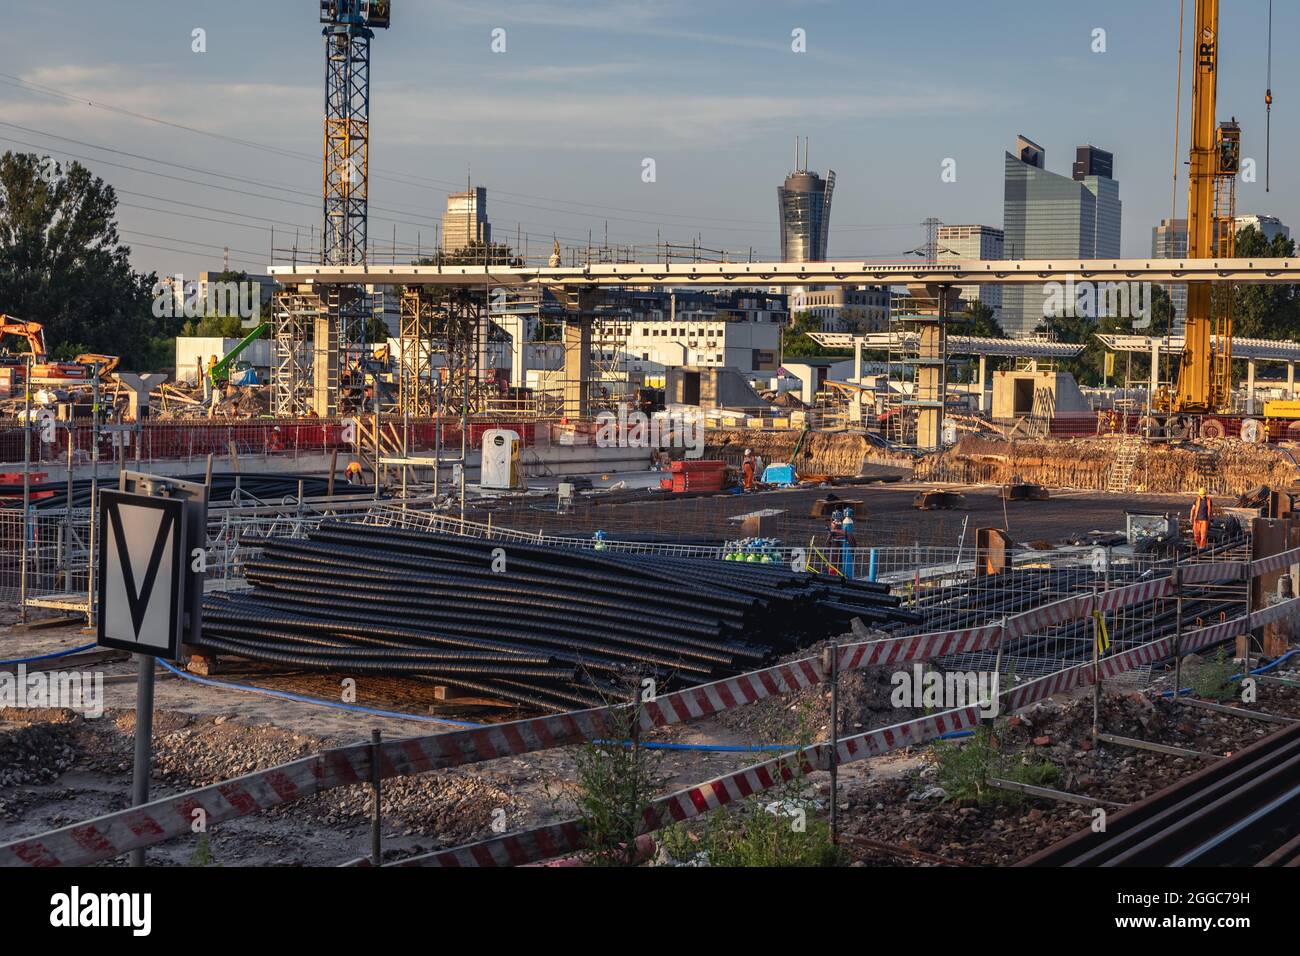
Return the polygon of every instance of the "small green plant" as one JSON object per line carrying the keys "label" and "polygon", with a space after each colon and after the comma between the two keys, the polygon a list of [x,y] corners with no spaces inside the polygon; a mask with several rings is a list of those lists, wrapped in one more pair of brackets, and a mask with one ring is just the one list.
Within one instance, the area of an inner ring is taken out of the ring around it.
{"label": "small green plant", "polygon": [[[693,829],[683,824],[674,825],[661,835],[661,844],[673,858],[686,861],[703,852],[712,867],[823,867],[840,865],[841,851],[832,843],[829,822],[812,814],[812,808],[800,802],[751,796],[743,805],[732,810],[720,809],[709,814]],[[767,808],[774,803],[773,811]]]}
{"label": "small green plant", "polygon": [[[675,860],[688,861],[703,852],[711,866],[734,867],[814,867],[839,865],[843,860],[841,850],[833,843],[829,821],[815,815],[815,808],[805,795],[806,776],[793,757],[787,755],[786,767],[794,771],[766,793],[749,796],[743,805],[733,808],[721,808],[706,815],[694,825],[678,824],[665,830],[660,836],[661,845]],[[800,753],[811,744],[812,732],[806,720],[807,711],[800,711],[799,742],[793,746]]]}
{"label": "small green plant", "polygon": [[988,794],[987,777],[994,775],[990,772],[999,757],[990,726],[981,724],[975,731],[973,736],[965,741],[937,741],[932,748],[937,761],[936,780],[952,799],[959,801],[984,802]]}
{"label": "small green plant", "polygon": [[576,756],[578,793],[576,799],[579,817],[585,836],[587,861],[594,865],[627,866],[636,864],[636,838],[640,833],[645,812],[667,779],[660,772],[660,752],[634,745],[640,708],[611,708],[614,739],[589,743],[579,748]]}
{"label": "small green plant", "polygon": [[199,836],[195,850],[191,855],[188,862],[188,866],[201,868],[213,865],[213,856],[211,852],[210,839],[208,833],[204,833]]}
{"label": "small green plant", "polygon": [[1193,694],[1198,697],[1211,699],[1222,702],[1234,699],[1237,692],[1235,683],[1230,679],[1237,674],[1237,666],[1234,660],[1227,656],[1225,649],[1220,647],[1214,659],[1203,661],[1195,671],[1190,681],[1190,686]]}
{"label": "small green plant", "polygon": [[1050,786],[1060,779],[1060,769],[1050,761],[1025,754],[1001,755],[991,726],[983,725],[976,729],[974,736],[964,743],[956,741],[938,741],[933,748],[937,761],[937,782],[953,800],[983,804],[991,802],[1019,803],[1025,796],[1018,792],[988,785],[988,780],[992,777],[1032,786]]}

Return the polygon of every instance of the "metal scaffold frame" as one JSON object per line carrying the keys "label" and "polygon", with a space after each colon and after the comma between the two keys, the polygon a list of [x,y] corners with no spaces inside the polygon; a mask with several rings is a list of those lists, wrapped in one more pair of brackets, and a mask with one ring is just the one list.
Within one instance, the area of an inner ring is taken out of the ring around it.
{"label": "metal scaffold frame", "polygon": [[886,397],[886,431],[891,440],[925,449],[940,448],[947,389],[947,326],[954,286],[927,287],[922,293],[910,295],[891,310],[891,332],[888,356],[890,382]]}
{"label": "metal scaffold frame", "polygon": [[433,338],[436,304],[430,291],[422,287],[403,289],[399,304],[398,383],[398,411],[412,417],[429,417],[434,414],[435,398],[432,357],[434,347]]}
{"label": "metal scaffold frame", "polygon": [[303,416],[310,412],[313,386],[311,344],[314,329],[325,313],[319,294],[314,291],[304,292],[277,291],[273,298],[271,331],[272,375],[271,413],[280,417]]}

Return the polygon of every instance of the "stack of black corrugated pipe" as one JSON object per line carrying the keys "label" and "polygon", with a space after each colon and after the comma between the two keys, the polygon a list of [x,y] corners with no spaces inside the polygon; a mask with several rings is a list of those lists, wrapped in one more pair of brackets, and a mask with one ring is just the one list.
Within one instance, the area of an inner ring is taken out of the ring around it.
{"label": "stack of black corrugated pipe", "polygon": [[[762,665],[781,652],[846,631],[855,616],[878,628],[918,622],[919,616],[902,610],[884,585],[837,581],[766,565],[564,549],[335,522],[325,524],[305,539],[250,539],[262,554],[244,563],[251,591],[213,594],[205,604],[203,645],[217,652],[305,667],[414,677],[540,709],[562,711],[626,696],[629,676],[655,678],[659,689],[702,683]],[[495,548],[504,550],[504,566],[493,567]]]}

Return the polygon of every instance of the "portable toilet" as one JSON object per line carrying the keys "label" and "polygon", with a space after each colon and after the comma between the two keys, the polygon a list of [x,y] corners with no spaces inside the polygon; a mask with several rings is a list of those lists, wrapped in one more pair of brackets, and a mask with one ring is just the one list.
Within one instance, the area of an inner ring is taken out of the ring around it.
{"label": "portable toilet", "polygon": [[521,438],[517,432],[507,429],[488,429],[483,436],[480,487],[484,489],[508,490],[523,487],[520,461]]}

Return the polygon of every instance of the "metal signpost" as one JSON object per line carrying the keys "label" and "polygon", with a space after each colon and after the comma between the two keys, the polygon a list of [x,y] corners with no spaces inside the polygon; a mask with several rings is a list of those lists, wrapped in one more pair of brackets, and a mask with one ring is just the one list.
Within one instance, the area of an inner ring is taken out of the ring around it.
{"label": "metal signpost", "polygon": [[[102,491],[99,501],[100,548],[99,552],[97,642],[100,646],[134,653],[138,667],[134,764],[132,798],[135,806],[149,802],[155,659],[178,660],[183,642],[199,634],[205,561],[206,487],[187,482],[123,471],[118,491]],[[131,865],[144,866],[144,849],[132,850]]]}

